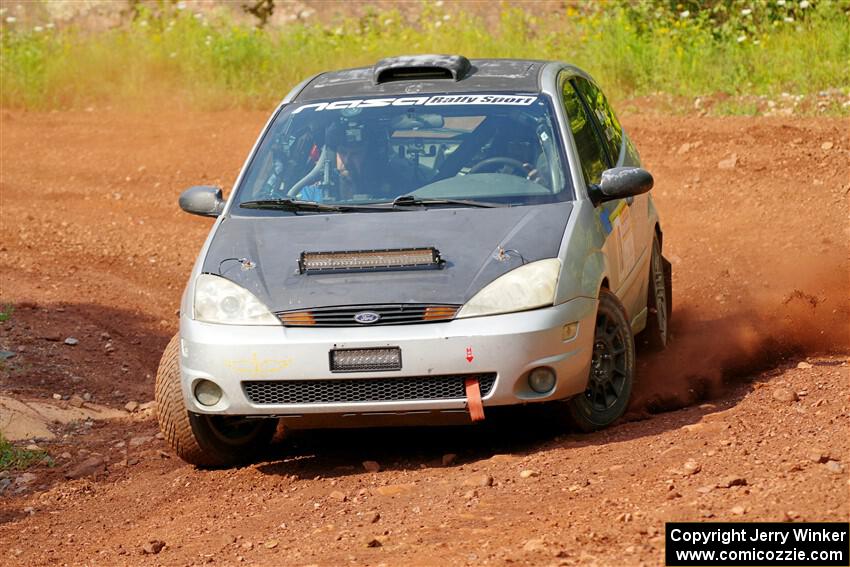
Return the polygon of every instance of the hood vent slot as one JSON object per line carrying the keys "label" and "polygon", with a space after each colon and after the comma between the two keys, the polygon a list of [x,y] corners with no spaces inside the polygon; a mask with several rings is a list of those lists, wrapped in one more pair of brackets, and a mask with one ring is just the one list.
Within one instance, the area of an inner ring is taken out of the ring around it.
{"label": "hood vent slot", "polygon": [[471,64],[466,57],[458,55],[419,55],[388,58],[379,61],[374,68],[374,80],[375,84],[400,81],[447,80],[460,81],[470,72]]}

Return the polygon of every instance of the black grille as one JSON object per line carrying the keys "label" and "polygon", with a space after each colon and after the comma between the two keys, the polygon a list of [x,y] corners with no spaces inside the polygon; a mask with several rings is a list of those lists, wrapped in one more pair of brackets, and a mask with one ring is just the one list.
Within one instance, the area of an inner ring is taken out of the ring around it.
{"label": "black grille", "polygon": [[[365,326],[394,325],[437,322],[451,320],[459,307],[458,305],[408,304],[392,304],[343,306],[325,307],[276,313],[285,326],[352,327]],[[379,315],[380,319],[372,323],[361,323],[353,319],[355,315],[363,312],[372,312]]]}
{"label": "black grille", "polygon": [[361,403],[381,401],[400,401],[466,399],[464,384],[465,378],[478,377],[482,398],[490,393],[496,378],[495,372],[486,374],[364,379],[315,380],[264,381],[242,382],[243,390],[251,403],[258,404],[314,404],[337,403]]}

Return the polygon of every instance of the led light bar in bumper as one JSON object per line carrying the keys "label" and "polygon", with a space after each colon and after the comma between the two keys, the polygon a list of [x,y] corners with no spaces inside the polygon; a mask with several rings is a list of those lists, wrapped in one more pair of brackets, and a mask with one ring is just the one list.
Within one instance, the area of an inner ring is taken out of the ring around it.
{"label": "led light bar in bumper", "polygon": [[302,252],[299,261],[299,269],[301,273],[368,271],[372,270],[376,271],[414,269],[433,269],[440,268],[443,263],[439,251],[434,248],[424,248],[349,251],[315,252]]}
{"label": "led light bar in bumper", "polygon": [[401,370],[402,366],[400,348],[396,347],[388,348],[366,349],[337,349],[330,351],[330,371],[335,372],[383,371]]}

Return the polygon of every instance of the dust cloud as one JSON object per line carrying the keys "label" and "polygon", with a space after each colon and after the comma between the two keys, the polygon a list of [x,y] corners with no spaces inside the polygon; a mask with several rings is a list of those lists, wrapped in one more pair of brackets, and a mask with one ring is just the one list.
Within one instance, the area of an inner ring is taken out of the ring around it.
{"label": "dust cloud", "polygon": [[675,409],[720,396],[729,385],[754,378],[755,374],[811,356],[850,353],[850,293],[848,289],[848,272],[843,261],[831,262],[823,261],[798,264],[773,277],[773,288],[785,291],[770,293],[744,292],[745,301],[734,311],[712,317],[686,297],[676,299],[674,285],[674,305],[671,341],[666,351],[659,353],[638,352],[638,371],[631,407],[632,416]]}

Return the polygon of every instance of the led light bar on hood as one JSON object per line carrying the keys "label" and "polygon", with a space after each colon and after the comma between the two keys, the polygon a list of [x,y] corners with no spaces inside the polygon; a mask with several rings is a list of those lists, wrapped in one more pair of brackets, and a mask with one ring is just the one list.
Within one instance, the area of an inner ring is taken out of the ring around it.
{"label": "led light bar on hood", "polygon": [[299,261],[299,269],[302,274],[334,272],[369,271],[403,270],[410,269],[439,269],[443,263],[439,251],[434,248],[424,248],[320,252],[302,252]]}

